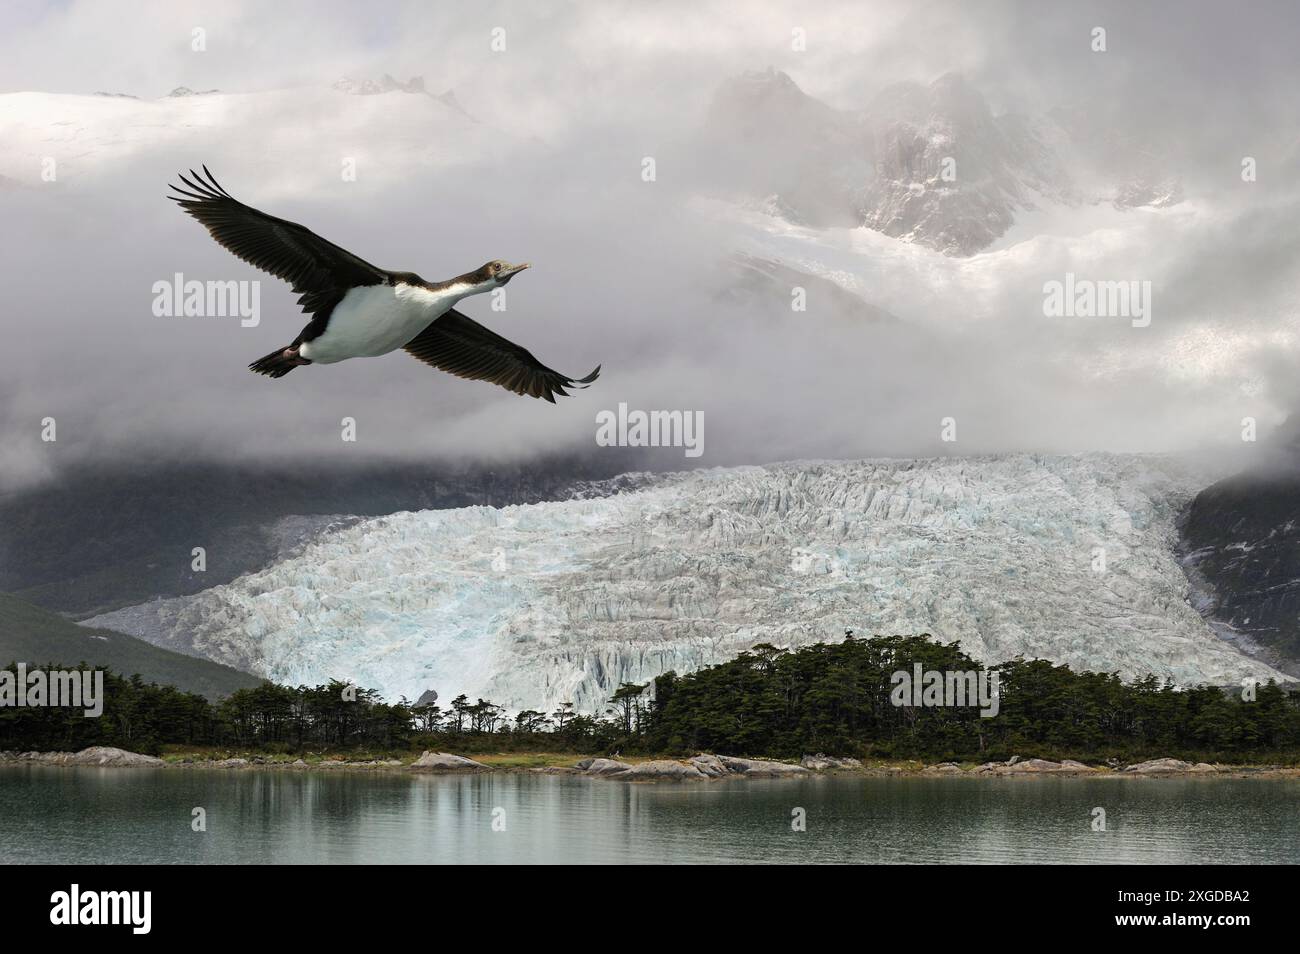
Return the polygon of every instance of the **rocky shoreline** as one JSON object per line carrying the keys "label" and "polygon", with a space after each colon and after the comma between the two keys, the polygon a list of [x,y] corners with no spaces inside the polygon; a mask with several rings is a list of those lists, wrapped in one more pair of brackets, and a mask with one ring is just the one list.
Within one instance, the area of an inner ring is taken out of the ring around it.
{"label": "rocky shoreline", "polygon": [[1155,777],[1300,777],[1300,767],[1213,765],[1207,763],[1192,763],[1171,758],[1160,758],[1124,766],[1092,766],[1073,760],[1053,761],[1015,757],[1005,762],[988,762],[969,768],[950,762],[922,766],[918,763],[906,765],[865,766],[857,759],[841,759],[822,755],[806,756],[797,764],[701,754],[687,760],[656,760],[634,764],[599,758],[581,760],[571,769],[549,769],[552,773],[579,774],[593,777],[630,780],[746,778],[786,778],[829,773],[850,773],[876,777],[905,776],[935,777],[942,776],[1030,778],[1043,776],[1132,778]]}
{"label": "rocky shoreline", "polygon": [[426,751],[411,763],[398,759],[354,761],[331,759],[312,762],[275,760],[262,757],[169,761],[116,748],[97,746],[77,752],[30,752],[0,751],[0,764],[33,764],[57,766],[147,767],[177,769],[237,769],[402,771],[451,774],[460,773],[523,772],[630,781],[702,781],[741,778],[795,778],[834,774],[853,774],[875,777],[931,777],[954,776],[975,778],[1096,777],[1100,778],[1245,777],[1300,778],[1300,767],[1269,765],[1215,765],[1162,758],[1126,765],[1093,766],[1073,760],[1052,761],[1014,757],[1005,762],[988,762],[968,768],[952,761],[928,765],[916,762],[869,766],[854,758],[839,758],[820,754],[804,756],[799,763],[703,754],[686,759],[654,759],[635,763],[601,757],[582,758],[571,766],[494,766],[454,754]]}
{"label": "rocky shoreline", "polygon": [[[1034,758],[1022,759],[1015,757],[1005,762],[987,762],[967,770],[952,762],[939,763],[924,767],[921,774],[932,775],[1018,776],[1049,775],[1064,775],[1069,776],[1090,775],[1107,776],[1214,775],[1222,771],[1247,770],[1244,766],[1217,766],[1206,763],[1191,763],[1171,758],[1161,758],[1123,766],[1114,765],[1094,766],[1068,759],[1057,762]],[[1261,768],[1283,770],[1279,767],[1262,767]]]}

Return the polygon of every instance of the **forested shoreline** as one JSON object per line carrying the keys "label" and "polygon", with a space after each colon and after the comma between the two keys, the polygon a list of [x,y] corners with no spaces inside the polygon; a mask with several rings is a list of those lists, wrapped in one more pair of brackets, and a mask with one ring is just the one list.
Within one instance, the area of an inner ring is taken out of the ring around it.
{"label": "forested shoreline", "polygon": [[100,744],[148,754],[181,748],[284,754],[364,751],[397,755],[432,748],[474,753],[563,751],[596,754],[686,755],[701,752],[793,759],[812,752],[871,759],[982,760],[1019,756],[1094,761],[1169,756],[1206,761],[1300,763],[1300,695],[1271,683],[1259,685],[1251,692],[1207,686],[1180,690],[1153,677],[1126,683],[1115,674],[1079,672],[1040,660],[1017,659],[988,668],[999,677],[998,715],[984,719],[977,707],[895,705],[893,674],[920,665],[929,671],[968,671],[982,668],[954,643],[943,644],[923,635],[853,638],[786,651],[763,643],[727,662],[684,675],[669,672],[647,684],[622,684],[599,715],[580,713],[568,702],[549,712],[531,710],[509,713],[489,700],[457,696],[444,707],[385,701],[376,691],[338,682],[293,688],[269,683],[237,691],[216,704],[199,695],[106,672],[103,716],[89,719],[73,708],[0,706],[0,750],[73,751]]}

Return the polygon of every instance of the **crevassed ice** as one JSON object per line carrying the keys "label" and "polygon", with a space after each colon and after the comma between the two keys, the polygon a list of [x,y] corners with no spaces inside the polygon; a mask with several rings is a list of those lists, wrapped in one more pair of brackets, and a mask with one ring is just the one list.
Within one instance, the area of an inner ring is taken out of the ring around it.
{"label": "crevassed ice", "polygon": [[[929,632],[990,663],[1021,655],[1134,677],[1150,672],[1182,683],[1234,683],[1245,677],[1284,677],[1219,640],[1188,601],[1189,584],[1173,552],[1175,514],[1206,479],[1170,458],[1093,454],[1074,457],[1011,455],[973,459],[796,463],[694,472],[659,478],[644,489],[599,499],[395,514],[329,533],[288,560],[195,595],[121,610],[90,621],[295,684],[336,678],[412,699],[433,687],[445,702],[461,691],[516,708],[547,708],[568,699],[587,711],[600,709],[618,684],[722,661],[760,641],[785,646],[839,639],[847,627],[860,634]],[[1105,573],[1097,573],[1097,548],[1104,548]]]}

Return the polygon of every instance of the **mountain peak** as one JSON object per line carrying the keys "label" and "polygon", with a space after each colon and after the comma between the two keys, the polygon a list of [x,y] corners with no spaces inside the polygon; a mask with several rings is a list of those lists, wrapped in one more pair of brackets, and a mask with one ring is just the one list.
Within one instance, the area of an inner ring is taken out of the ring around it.
{"label": "mountain peak", "polygon": [[974,90],[961,71],[950,71],[941,75],[930,84],[930,88],[936,90]]}
{"label": "mountain peak", "polygon": [[341,92],[354,95],[375,95],[396,92],[416,94],[427,94],[423,76],[413,76],[406,83],[396,79],[391,74],[385,73],[377,80],[368,79],[358,80],[345,76],[334,83],[332,88]]}
{"label": "mountain peak", "polygon": [[391,74],[385,73],[377,80],[368,79],[358,80],[345,76],[331,85],[334,90],[350,95],[366,96],[379,95],[395,92],[425,96],[435,100],[474,122],[479,122],[460,103],[453,89],[448,89],[440,94],[433,94],[427,90],[423,76],[414,76],[404,82],[394,78]]}
{"label": "mountain peak", "polygon": [[741,73],[739,78],[743,81],[755,85],[768,85],[780,87],[798,89],[797,83],[784,71],[775,69],[773,66],[769,65],[761,70],[748,70]]}
{"label": "mountain peak", "polygon": [[904,81],[888,85],[880,91],[869,105],[867,112],[875,122],[908,122],[914,125],[922,125],[946,122],[956,126],[977,125],[993,121],[991,111],[982,93],[967,81],[963,74],[949,71],[927,84],[914,81]]}
{"label": "mountain peak", "polygon": [[775,105],[786,104],[798,106],[814,104],[818,107],[827,108],[804,92],[788,74],[770,67],[760,71],[746,71],[725,81],[720,87],[714,97],[715,110],[721,102],[727,109],[744,108],[770,108]]}
{"label": "mountain peak", "polygon": [[1036,207],[1040,201],[1071,203],[1084,201],[1075,177],[1098,183],[1089,195],[1122,208],[1167,206],[1182,200],[1180,184],[1153,164],[1124,161],[1090,171],[1087,129],[1064,128],[1053,117],[1035,118],[1012,113],[994,114],[982,91],[961,72],[947,72],[929,81],[908,80],[885,85],[859,113],[836,109],[803,91],[788,74],[771,67],[734,76],[719,87],[708,114],[711,157],[731,163],[720,179],[746,190],[749,198],[762,200],[788,220],[815,227],[864,225],[883,234],[958,256],[974,255],[1008,231],[1022,210]]}

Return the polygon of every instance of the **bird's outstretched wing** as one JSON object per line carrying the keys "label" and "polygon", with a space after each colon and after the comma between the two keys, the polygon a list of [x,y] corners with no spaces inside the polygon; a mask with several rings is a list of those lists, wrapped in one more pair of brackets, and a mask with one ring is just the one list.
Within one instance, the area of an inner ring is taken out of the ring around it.
{"label": "bird's outstretched wing", "polygon": [[531,353],[452,308],[434,321],[404,347],[407,352],[427,364],[463,378],[489,381],[517,394],[533,396],[555,403],[554,395],[567,396],[566,388],[585,388],[599,376],[599,366],[586,377],[575,380],[541,364]]}
{"label": "bird's outstretched wing", "polygon": [[348,290],[354,286],[384,284],[389,274],[315,234],[304,226],[266,214],[231,197],[204,166],[206,179],[191,170],[190,177],[180,176],[187,189],[171,186],[178,195],[168,196],[202,224],[219,244],[244,261],[290,283],[304,312],[326,315]]}

